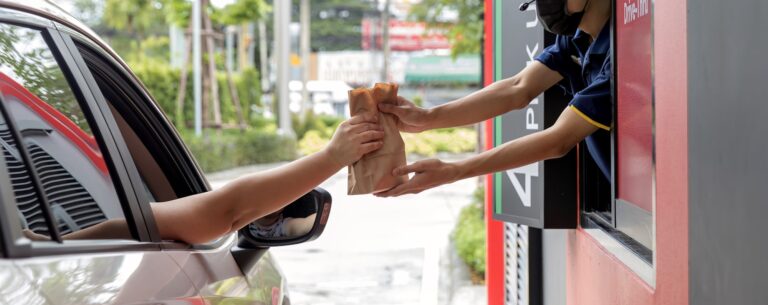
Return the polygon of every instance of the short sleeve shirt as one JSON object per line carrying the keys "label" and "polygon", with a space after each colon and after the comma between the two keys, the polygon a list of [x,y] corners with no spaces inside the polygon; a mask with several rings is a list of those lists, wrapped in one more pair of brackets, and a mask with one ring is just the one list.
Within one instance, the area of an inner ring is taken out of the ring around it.
{"label": "short sleeve shirt", "polygon": [[611,95],[611,62],[610,27],[606,24],[592,44],[588,34],[579,30],[572,36],[557,36],[555,43],[547,47],[535,59],[563,76],[563,80],[559,84],[572,98],[568,107],[591,124],[600,129],[587,138],[586,143],[589,151],[606,178],[610,180],[610,139],[609,132],[613,123],[613,101]]}

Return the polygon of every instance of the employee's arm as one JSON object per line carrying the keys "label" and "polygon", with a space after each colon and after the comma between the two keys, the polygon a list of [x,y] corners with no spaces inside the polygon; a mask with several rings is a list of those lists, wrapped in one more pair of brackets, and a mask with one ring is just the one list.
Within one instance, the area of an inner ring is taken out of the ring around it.
{"label": "employee's arm", "polygon": [[526,107],[532,99],[539,95],[545,90],[560,81],[563,77],[557,72],[550,69],[538,61],[534,61],[515,76],[494,83],[484,88],[458,100],[429,109],[423,109],[400,97],[397,105],[385,104],[380,104],[379,109],[383,112],[392,114],[398,117],[400,130],[407,132],[418,132],[431,129],[460,126],[476,123],[510,111]]}
{"label": "employee's arm", "polygon": [[569,106],[563,111],[558,120],[552,127],[517,139],[490,150],[461,161],[450,163],[434,159],[421,161],[396,169],[394,175],[401,175],[411,173],[416,173],[410,180],[388,191],[376,195],[382,197],[397,196],[405,194],[414,194],[444,184],[467,178],[523,166],[537,161],[561,157],[569,151],[583,139],[598,129],[574,112]]}

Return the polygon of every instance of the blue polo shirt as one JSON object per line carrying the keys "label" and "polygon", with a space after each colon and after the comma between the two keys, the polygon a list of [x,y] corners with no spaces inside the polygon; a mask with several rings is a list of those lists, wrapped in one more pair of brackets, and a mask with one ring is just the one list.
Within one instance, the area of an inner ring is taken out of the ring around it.
{"label": "blue polo shirt", "polygon": [[610,130],[613,123],[613,109],[611,93],[611,60],[610,27],[606,24],[595,40],[590,44],[590,35],[579,30],[572,36],[557,36],[555,43],[545,49],[535,59],[563,76],[563,80],[559,84],[572,98],[569,104],[569,108],[590,123],[599,128],[596,132],[589,136],[585,140],[589,152],[607,179],[610,180]]}

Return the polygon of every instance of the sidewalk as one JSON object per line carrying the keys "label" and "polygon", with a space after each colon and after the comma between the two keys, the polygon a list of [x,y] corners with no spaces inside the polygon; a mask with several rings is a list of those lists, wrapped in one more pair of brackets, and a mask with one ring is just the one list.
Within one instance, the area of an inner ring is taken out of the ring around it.
{"label": "sidewalk", "polygon": [[[485,304],[485,286],[471,286],[466,268],[449,245],[449,236],[461,208],[470,202],[472,193],[477,185],[477,179],[468,179],[426,191],[421,194],[392,198],[378,198],[370,195],[346,196],[346,168],[320,185],[333,195],[333,206],[329,222],[322,236],[313,242],[271,249],[287,278],[292,304],[330,305],[355,304]],[[240,175],[276,167],[279,163],[241,168],[209,175],[210,184],[215,188]],[[443,155],[442,160],[455,160],[465,156]]]}

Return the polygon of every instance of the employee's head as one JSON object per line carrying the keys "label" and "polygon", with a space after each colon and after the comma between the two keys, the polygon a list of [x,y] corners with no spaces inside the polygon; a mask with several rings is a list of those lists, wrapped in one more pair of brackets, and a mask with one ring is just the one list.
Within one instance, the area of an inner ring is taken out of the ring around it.
{"label": "employee's head", "polygon": [[536,9],[539,19],[546,30],[555,34],[562,35],[573,35],[576,31],[580,24],[585,11],[590,1],[602,1],[600,0],[536,0]]}

